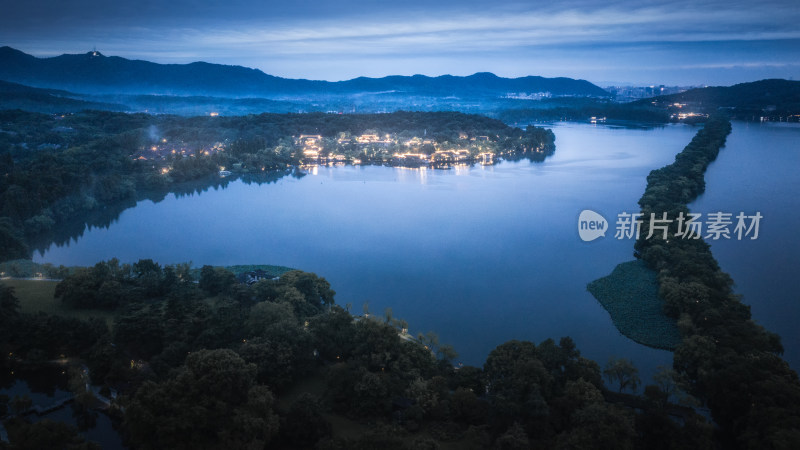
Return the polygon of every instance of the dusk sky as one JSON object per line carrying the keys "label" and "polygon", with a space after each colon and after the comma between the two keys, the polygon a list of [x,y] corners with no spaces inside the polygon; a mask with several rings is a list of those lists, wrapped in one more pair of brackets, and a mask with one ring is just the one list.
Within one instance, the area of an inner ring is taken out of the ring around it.
{"label": "dusk sky", "polygon": [[529,75],[578,77],[603,85],[618,83],[682,85],[727,85],[766,78],[800,79],[800,5],[797,0],[755,1],[658,1],[638,0],[525,2],[472,0],[371,2],[349,0],[260,2],[251,0],[201,1],[192,0],[156,1],[58,0],[0,1],[0,43],[39,56],[86,52],[95,47],[104,54],[169,63],[204,61],[253,67],[281,77],[338,80],[360,76],[468,74],[487,71],[508,78]]}

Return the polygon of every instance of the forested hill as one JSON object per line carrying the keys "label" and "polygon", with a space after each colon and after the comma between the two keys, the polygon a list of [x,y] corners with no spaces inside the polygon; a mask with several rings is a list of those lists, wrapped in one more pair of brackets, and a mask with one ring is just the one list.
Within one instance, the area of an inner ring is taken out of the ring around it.
{"label": "forested hill", "polygon": [[260,96],[318,94],[343,94],[394,91],[435,96],[468,95],[502,96],[510,92],[549,92],[554,95],[610,97],[609,93],[588,81],[565,78],[547,78],[532,76],[511,79],[499,77],[490,73],[478,73],[465,77],[447,75],[431,77],[421,75],[374,78],[361,77],[345,81],[335,82],[283,78],[270,75],[259,70],[244,67],[197,62],[189,64],[161,64],[112,56],[108,57],[96,51],[80,54],[67,54],[50,58],[38,58],[10,47],[0,47],[0,79],[40,87],[63,89],[86,93],[210,95],[247,97]]}
{"label": "forested hill", "polygon": [[655,102],[656,105],[668,106],[677,103],[687,104],[704,108],[708,113],[719,108],[731,109],[735,118],[749,119],[748,115],[786,116],[796,115],[800,114],[800,81],[796,81],[780,79],[767,79],[754,82],[737,84],[729,87],[711,87],[692,89],[682,93],[656,97],[639,101],[638,104],[647,104]]}
{"label": "forested hill", "polygon": [[78,95],[70,92],[52,89],[36,88],[20,84],[0,80],[0,108],[5,109],[19,109],[30,111],[49,113],[77,112],[85,110],[107,110],[124,111],[129,109],[126,105],[80,99]]}

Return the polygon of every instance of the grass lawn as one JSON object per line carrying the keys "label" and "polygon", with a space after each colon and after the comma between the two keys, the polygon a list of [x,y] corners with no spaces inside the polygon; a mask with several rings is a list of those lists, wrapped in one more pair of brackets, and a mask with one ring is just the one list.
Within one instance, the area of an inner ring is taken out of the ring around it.
{"label": "grass lawn", "polygon": [[113,326],[114,312],[98,310],[84,310],[72,309],[65,306],[58,300],[54,299],[54,292],[58,281],[37,280],[3,279],[2,283],[14,288],[16,297],[19,299],[20,307],[20,311],[24,313],[36,313],[40,311],[50,314],[83,319],[94,317],[105,320],[109,327]]}

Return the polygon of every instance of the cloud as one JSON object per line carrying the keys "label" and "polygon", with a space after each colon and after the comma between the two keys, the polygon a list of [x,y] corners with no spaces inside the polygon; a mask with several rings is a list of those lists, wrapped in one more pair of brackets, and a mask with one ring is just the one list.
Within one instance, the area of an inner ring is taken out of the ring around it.
{"label": "cloud", "polygon": [[751,62],[724,62],[704,64],[694,64],[677,66],[678,69],[759,69],[782,68],[796,68],[800,67],[800,62],[781,63],[762,61],[753,61]]}
{"label": "cloud", "polygon": [[271,55],[395,54],[459,52],[463,53],[505,51],[512,49],[580,44],[588,46],[604,43],[683,42],[794,39],[800,38],[800,29],[795,24],[800,18],[797,12],[781,17],[781,23],[776,23],[775,12],[767,9],[718,11],[660,6],[629,9],[614,7],[586,10],[571,9],[544,14],[540,11],[506,12],[452,15],[389,17],[350,17],[331,19],[297,19],[280,24],[255,22],[240,23],[233,27],[210,27],[204,31],[182,30],[177,33],[192,42],[210,49],[227,49],[238,47],[268,51]]}
{"label": "cloud", "polygon": [[182,0],[170,5],[146,0],[137,7],[123,1],[97,8],[98,0],[80,0],[66,17],[64,2],[54,2],[49,13],[59,18],[43,27],[45,20],[19,16],[30,2],[22,3],[0,19],[0,41],[43,55],[83,51],[95,45],[105,53],[164,62],[187,62],[195,60],[247,65],[282,75],[340,79],[367,73],[458,73],[475,69],[518,74],[571,70],[587,73],[616,65],[622,70],[648,70],[642,66],[697,67],[698,63],[712,66],[774,64],[798,59],[800,11],[792,0],[761,3],[738,1],[651,1],[609,0],[605,2],[578,0],[532,5],[528,2],[505,2],[490,5],[474,0],[435,2],[412,0],[390,4],[357,1],[282,3],[254,3],[241,0],[192,4]]}

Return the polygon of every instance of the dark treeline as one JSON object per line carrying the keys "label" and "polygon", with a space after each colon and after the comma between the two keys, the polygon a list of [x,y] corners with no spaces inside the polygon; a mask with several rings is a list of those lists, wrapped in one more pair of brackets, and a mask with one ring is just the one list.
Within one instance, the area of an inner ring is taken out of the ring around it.
{"label": "dark treeline", "polygon": [[[303,134],[318,134],[333,140],[340,133],[356,135],[368,130],[410,136],[427,136],[437,142],[454,142],[462,137],[491,136],[502,150],[545,148],[548,153],[537,153],[540,157],[553,152],[552,132],[532,127],[525,131],[510,127],[495,119],[452,112],[398,112],[390,114],[351,115],[321,114],[267,114],[233,117],[186,117],[89,111],[72,115],[49,115],[19,111],[0,111],[0,260],[30,257],[30,248],[52,240],[63,241],[81,232],[86,224],[102,226],[118,212],[142,198],[159,199],[172,192],[199,191],[206,185],[220,184],[217,174],[221,167],[237,167],[239,173],[254,182],[272,181],[281,176],[298,173],[293,169],[300,163],[302,153],[291,137]],[[71,233],[58,232],[63,224],[73,224]]]}
{"label": "dark treeline", "polygon": [[651,212],[659,219],[664,211],[672,221],[667,241],[658,233],[649,239],[640,238],[635,245],[637,254],[648,266],[657,271],[665,312],[678,320],[682,341],[674,353],[674,369],[683,377],[688,391],[707,402],[720,429],[719,437],[725,448],[800,448],[800,383],[797,375],[780,356],[783,350],[778,336],[766,330],[751,319],[750,308],[733,293],[733,280],[721,270],[708,245],[701,239],[687,239],[675,235],[679,232],[676,219],[681,213],[688,218],[687,204],[705,190],[704,173],[708,164],[716,158],[731,129],[730,122],[724,118],[713,116],[679,155],[673,164],[651,172],[646,190],[639,203],[642,209],[643,233],[649,229]]}
{"label": "dark treeline", "polygon": [[606,99],[568,98],[570,99],[560,98],[535,102],[536,107],[530,108],[509,108],[496,112],[497,117],[508,123],[523,123],[533,121],[589,121],[591,117],[602,117],[609,121],[624,121],[642,123],[664,124],[670,121],[670,115],[665,109],[655,107],[650,104],[619,103]]}
{"label": "dark treeline", "polygon": [[[334,302],[334,292],[324,278],[298,271],[287,272],[276,280],[262,280],[250,286],[238,283],[230,271],[205,265],[195,281],[187,265],[163,266],[149,260],[124,265],[113,259],[68,275],[57,287],[58,298],[71,308],[103,308],[117,311],[112,330],[103,322],[18,313],[18,303],[11,288],[1,288],[0,330],[4,364],[16,365],[62,357],[78,357],[88,365],[93,381],[119,393],[112,413],[118,416],[125,441],[134,448],[251,448],[398,449],[438,448],[445,444],[459,448],[561,448],[566,449],[713,448],[712,427],[690,409],[674,407],[669,401],[676,388],[668,370],[639,397],[622,392],[640,384],[635,368],[626,360],[611,361],[604,371],[595,362],[582,358],[570,337],[538,343],[510,341],[493,350],[482,367],[453,367],[454,351],[431,334],[412,338],[404,333],[409,324],[390,315],[355,317]],[[36,425],[17,417],[6,421],[11,438],[53,425]],[[62,447],[68,436],[54,432],[49,448]],[[603,377],[614,386],[612,392],[603,383]]]}
{"label": "dark treeline", "polygon": [[797,122],[800,117],[800,81],[777,79],[766,79],[761,81],[742,83],[731,86],[720,86],[691,89],[681,93],[657,97],[636,101],[635,105],[644,106],[656,105],[662,108],[668,108],[675,103],[681,102],[688,105],[697,112],[713,113],[720,109],[724,109],[728,115],[735,119],[750,121],[760,121],[762,117],[772,121],[788,121]]}

